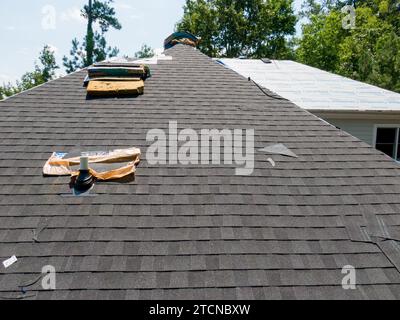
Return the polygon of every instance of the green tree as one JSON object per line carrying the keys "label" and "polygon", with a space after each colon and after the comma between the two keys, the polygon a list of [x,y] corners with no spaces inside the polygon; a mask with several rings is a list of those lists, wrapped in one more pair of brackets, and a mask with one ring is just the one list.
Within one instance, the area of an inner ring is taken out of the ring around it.
{"label": "green tree", "polygon": [[140,50],[135,53],[134,57],[138,59],[143,58],[150,58],[154,56],[154,50],[149,46],[145,44],[143,44]]}
{"label": "green tree", "polygon": [[55,71],[60,68],[59,67],[56,62],[55,54],[53,50],[47,45],[45,45],[43,49],[40,53],[39,58],[40,64],[42,65],[37,68],[37,64],[35,69],[39,71],[40,72],[43,83],[51,80],[55,78]]}
{"label": "green tree", "polygon": [[290,51],[287,37],[295,33],[295,26],[297,19],[293,10],[293,0],[187,0],[185,5],[183,18],[176,26],[176,31],[188,31],[202,38],[198,48],[205,54],[215,57],[236,57],[243,56],[257,58],[263,57],[280,58],[287,57]]}
{"label": "green tree", "polygon": [[13,95],[16,94],[21,91],[18,87],[14,86],[11,82],[6,83],[8,84],[2,84],[4,85],[0,86],[0,100]]}
{"label": "green tree", "polygon": [[368,0],[356,2],[355,15],[355,28],[345,29],[342,25],[342,21],[348,13],[342,13],[341,8],[352,1],[337,1],[328,5],[309,0],[303,8],[303,13],[307,20],[302,27],[302,36],[298,41],[298,47],[296,51],[297,58],[300,62],[348,77],[396,91],[400,93],[400,35],[398,25],[400,7],[396,6],[394,0]]}
{"label": "green tree", "polygon": [[[83,68],[110,57],[118,56],[119,50],[115,47],[107,46],[105,35],[111,27],[118,30],[123,28],[116,17],[116,12],[112,6],[113,0],[88,0],[88,4],[82,9],[81,14],[87,21],[87,31],[84,39],[81,44],[76,38],[72,40],[72,48],[70,52],[70,58],[64,56],[63,63],[68,73],[70,73],[78,69]],[[99,30],[94,30],[94,25],[97,24]]]}
{"label": "green tree", "polygon": [[34,71],[25,73],[22,77],[20,81],[17,86],[22,90],[27,90],[54,79],[55,75],[55,70],[59,68],[56,62],[55,54],[47,44],[40,53],[39,60],[40,64],[35,63],[35,67]]}
{"label": "green tree", "polygon": [[40,65],[35,61],[35,66],[33,71],[25,73],[22,77],[21,80],[16,82],[16,85],[10,84],[12,83],[4,84],[0,89],[0,94],[1,98],[13,95],[22,91],[27,90],[54,79],[56,75],[55,72],[59,67],[56,62],[55,54],[48,45],[45,45],[39,55],[39,59]]}
{"label": "green tree", "polygon": [[336,11],[332,11],[330,15],[320,14],[312,14],[310,17],[310,22],[302,27],[303,36],[299,43],[299,47],[297,50],[297,57],[299,61],[312,66],[325,70],[333,72],[338,69],[339,59],[338,53],[340,44],[348,32],[341,27],[342,15]]}
{"label": "green tree", "polygon": [[374,63],[370,63],[371,67],[371,74],[366,78],[367,82],[395,91],[400,93],[400,38],[393,30],[392,32],[382,35],[377,41],[375,48],[375,59]]}

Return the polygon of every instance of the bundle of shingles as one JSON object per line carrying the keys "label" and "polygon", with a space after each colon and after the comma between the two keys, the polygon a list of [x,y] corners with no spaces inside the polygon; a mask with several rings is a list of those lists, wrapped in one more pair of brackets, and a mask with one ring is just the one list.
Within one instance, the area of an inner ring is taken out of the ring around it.
{"label": "bundle of shingles", "polygon": [[88,68],[88,73],[84,83],[87,88],[87,92],[89,96],[109,96],[132,95],[139,95],[144,93],[144,82],[151,74],[149,67],[145,65],[141,65],[133,63],[126,63],[104,62],[102,63],[97,63]]}
{"label": "bundle of shingles", "polygon": [[175,32],[165,39],[164,44],[164,49],[168,49],[180,43],[194,47],[196,47],[199,45],[201,38],[199,38],[192,34],[188,32]]}

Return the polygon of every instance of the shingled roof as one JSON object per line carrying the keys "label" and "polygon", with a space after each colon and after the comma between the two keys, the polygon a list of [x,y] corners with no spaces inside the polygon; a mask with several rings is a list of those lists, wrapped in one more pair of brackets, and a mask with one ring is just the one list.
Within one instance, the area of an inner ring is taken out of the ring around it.
{"label": "shingled roof", "polygon": [[[337,129],[289,102],[266,95],[253,83],[220,65],[191,47],[177,45],[166,52],[174,58],[152,66],[153,78],[146,80],[145,95],[134,98],[87,99],[82,84],[86,71],[80,71],[0,102],[0,261],[16,254],[18,261],[7,269],[0,265],[0,298],[22,297],[19,286],[31,283],[40,276],[43,265],[53,265],[57,272],[57,291],[44,291],[38,282],[26,289],[30,299],[274,299],[400,298],[400,256],[396,239],[400,239],[400,168],[391,159],[346,133]],[[155,128],[167,129],[169,121],[177,121],[180,128],[255,128],[255,145],[257,149],[281,142],[297,154],[298,158],[271,155],[277,166],[272,167],[266,154],[257,152],[254,173],[248,176],[236,176],[231,167],[222,165],[182,165],[150,166],[146,160],[146,132]],[[135,182],[126,184],[97,184],[94,197],[62,197],[68,190],[69,177],[42,178],[42,167],[53,151],[113,149],[117,147],[140,147],[143,154]],[[353,265],[357,272],[357,290],[342,289],[342,267]],[[40,232],[39,242],[34,242],[32,234]]]}

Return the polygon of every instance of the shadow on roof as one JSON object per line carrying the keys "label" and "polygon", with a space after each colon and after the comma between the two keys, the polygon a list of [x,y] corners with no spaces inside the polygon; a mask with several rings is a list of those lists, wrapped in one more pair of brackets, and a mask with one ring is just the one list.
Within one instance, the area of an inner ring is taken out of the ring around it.
{"label": "shadow on roof", "polygon": [[115,96],[92,96],[88,94],[86,96],[86,100],[106,100],[123,99],[129,99],[136,98],[142,95],[143,94],[134,94]]}

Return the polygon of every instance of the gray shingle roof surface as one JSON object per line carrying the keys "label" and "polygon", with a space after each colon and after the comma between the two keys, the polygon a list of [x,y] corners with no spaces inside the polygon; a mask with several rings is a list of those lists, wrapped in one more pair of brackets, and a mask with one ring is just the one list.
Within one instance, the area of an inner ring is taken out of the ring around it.
{"label": "gray shingle roof surface", "polygon": [[[166,52],[174,58],[152,66],[153,77],[146,81],[145,94],[136,98],[87,100],[83,82],[85,71],[78,72],[0,102],[0,261],[15,255],[20,260],[8,269],[0,268],[0,296],[4,298],[20,296],[18,286],[31,282],[40,275],[43,265],[53,265],[57,271],[57,291],[43,291],[39,282],[27,289],[38,299],[338,299],[400,299],[399,254],[396,250],[397,241],[383,241],[400,239],[400,169],[393,161],[357,139],[327,124],[291,103],[266,96],[253,84],[190,47],[178,45]],[[146,162],[146,131],[157,128],[167,129],[169,121],[177,121],[179,128],[255,129],[255,147],[261,148],[274,143],[283,143],[300,157],[294,158],[257,152],[254,175],[236,177],[233,168],[220,165],[185,166],[181,165],[151,166]],[[143,154],[135,182],[128,184],[99,184],[95,186],[96,197],[64,197],[60,195],[68,192],[68,177],[42,178],[42,166],[53,151],[114,149],[120,147],[140,147]],[[357,271],[357,290],[343,290],[341,286],[344,265],[353,265]],[[39,231],[38,244],[32,241],[33,230]],[[270,156],[278,163],[274,169],[266,159]]]}

